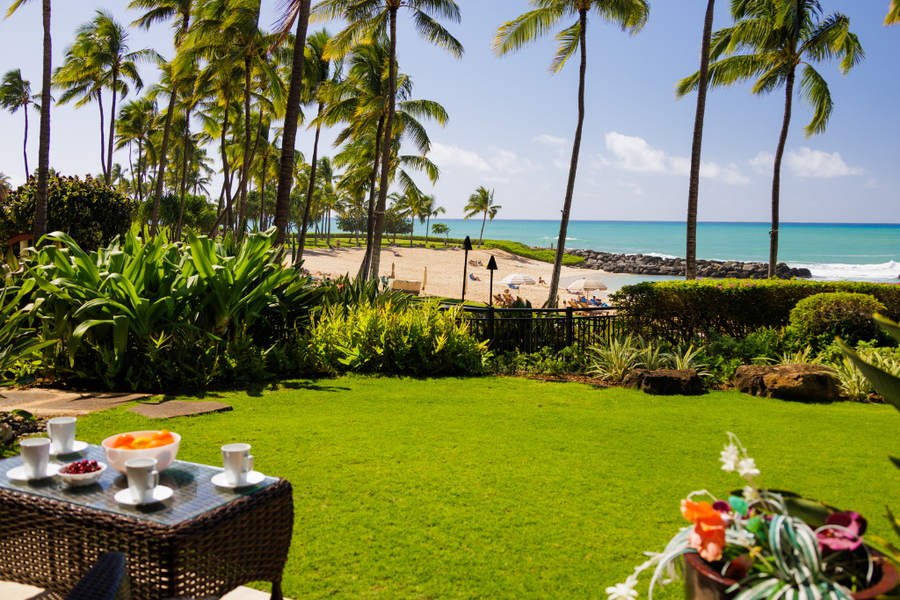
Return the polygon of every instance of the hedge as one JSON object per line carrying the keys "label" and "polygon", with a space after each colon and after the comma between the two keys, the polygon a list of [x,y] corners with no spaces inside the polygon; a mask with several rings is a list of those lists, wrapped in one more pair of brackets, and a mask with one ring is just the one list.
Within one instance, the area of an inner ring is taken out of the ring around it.
{"label": "hedge", "polygon": [[645,336],[658,337],[675,342],[689,340],[698,333],[712,331],[722,335],[741,337],[762,327],[782,327],[788,325],[791,311],[800,300],[816,294],[834,292],[869,294],[884,304],[886,316],[894,320],[900,319],[900,285],[842,281],[838,282],[820,282],[789,280],[704,279],[691,281],[646,282],[625,287],[611,296],[627,329]]}

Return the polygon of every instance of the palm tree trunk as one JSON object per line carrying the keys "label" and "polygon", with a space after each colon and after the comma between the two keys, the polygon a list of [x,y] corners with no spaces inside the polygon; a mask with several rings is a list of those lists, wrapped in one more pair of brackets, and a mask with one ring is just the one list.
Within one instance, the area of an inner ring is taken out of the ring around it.
{"label": "palm tree trunk", "polygon": [[163,194],[163,185],[165,169],[167,165],[167,158],[168,146],[172,120],[175,109],[175,104],[177,95],[173,85],[170,95],[169,105],[167,111],[164,128],[162,144],[160,148],[153,206],[151,213],[151,238],[155,238],[158,232],[159,210],[160,201]]}
{"label": "palm tree trunk", "polygon": [[26,105],[24,110],[25,122],[24,139],[23,148],[23,152],[25,168],[25,178],[27,182],[27,180],[30,174],[28,163],[27,151],[28,129],[28,105]]}
{"label": "palm tree trunk", "polygon": [[708,81],[708,73],[711,33],[713,21],[715,0],[709,0],[705,19],[701,52],[701,61],[699,74],[698,95],[693,137],[690,177],[687,222],[685,279],[690,280],[696,279],[696,236],[701,150]]}
{"label": "palm tree trunk", "polygon": [[565,247],[567,229],[573,194],[582,134],[585,111],[585,82],[587,55],[586,48],[586,29],[587,25],[586,10],[582,9],[579,13],[580,29],[580,51],[581,57],[578,98],[578,118],[570,166],[566,193],[562,215],[556,255],[551,279],[550,290],[546,306],[556,307],[559,282]]}
{"label": "palm tree trunk", "polygon": [[478,246],[480,248],[482,244],[483,238],[483,231],[486,221],[487,213],[488,215],[487,206],[486,208],[483,217],[483,222],[480,234]]}
{"label": "palm tree trunk", "polygon": [[33,237],[33,244],[37,247],[41,239],[47,232],[47,217],[49,177],[50,118],[52,59],[52,43],[50,27],[51,17],[51,0],[42,0],[43,42],[43,63],[41,105],[41,119],[39,139],[38,185],[35,196],[35,215]]}
{"label": "palm tree trunk", "polygon": [[187,172],[189,160],[188,146],[190,139],[190,121],[191,109],[189,105],[186,110],[185,123],[185,130],[182,142],[183,154],[179,213],[175,236],[175,242],[181,239],[182,228],[186,188]]}
{"label": "palm tree trunk", "polygon": [[115,112],[117,96],[117,85],[118,71],[114,66],[113,71],[113,76],[112,97],[110,123],[108,142],[108,151],[106,179],[106,184],[110,186],[113,164],[114,129],[116,118]]}
{"label": "palm tree trunk", "polygon": [[385,119],[383,115],[379,120],[376,133],[376,149],[374,155],[374,162],[370,178],[370,185],[367,215],[366,244],[366,248],[358,276],[364,281],[368,279],[369,269],[371,262],[374,237],[374,215],[376,199],[376,187],[378,170],[380,162],[380,157],[379,146],[382,138]]}
{"label": "palm tree trunk", "polygon": [[226,148],[227,148],[226,138],[227,130],[229,123],[230,101],[230,94],[226,100],[223,127],[220,141],[225,185],[225,198],[226,200],[224,213],[226,216],[226,228],[230,228],[233,225],[232,220],[232,206],[233,200],[231,194],[231,185],[232,179],[230,175],[230,166],[228,160]]}
{"label": "palm tree trunk", "polygon": [[263,155],[262,169],[260,179],[260,210],[259,225],[260,231],[266,231],[265,198],[266,171],[268,159],[268,154]]}
{"label": "palm tree trunk", "polygon": [[788,74],[786,82],[786,97],[784,119],[775,159],[772,193],[772,228],[770,232],[770,255],[768,271],[768,278],[773,279],[776,275],[778,244],[780,199],[780,188],[781,168],[791,117],[793,88],[795,81],[795,67],[792,67]]}
{"label": "palm tree trunk", "polygon": [[139,136],[138,140],[139,152],[139,156],[138,169],[136,174],[137,176],[137,186],[138,202],[142,204],[143,200],[142,193],[142,177],[141,158],[143,153],[142,146],[143,148],[142,140]]}
{"label": "palm tree trunk", "polygon": [[375,211],[374,234],[371,256],[371,266],[370,271],[372,279],[378,279],[380,266],[381,236],[384,221],[386,201],[388,190],[389,182],[394,120],[396,104],[396,65],[397,7],[389,8],[390,27],[389,82],[389,102],[383,142],[380,186],[377,206]]}
{"label": "palm tree trunk", "polygon": [[101,165],[103,174],[105,179],[108,171],[105,156],[106,147],[105,136],[105,117],[102,98],[102,92],[98,90],[97,94],[99,111],[100,113],[100,127],[101,149]]}
{"label": "palm tree trunk", "polygon": [[297,31],[294,42],[292,66],[282,141],[282,149],[276,198],[275,216],[274,223],[278,230],[275,245],[283,245],[287,232],[290,196],[293,181],[296,132],[299,121],[300,105],[303,88],[303,80],[304,56],[310,8],[310,0],[300,0],[297,18]]}
{"label": "palm tree trunk", "polygon": [[245,226],[245,205],[249,174],[251,142],[252,140],[250,129],[251,124],[250,105],[251,67],[251,57],[249,54],[245,59],[245,81],[244,104],[245,113],[244,120],[245,141],[244,146],[244,155],[241,175],[240,198],[238,221],[240,230],[238,240],[243,239]]}
{"label": "palm tree trunk", "polygon": [[[305,247],[305,230],[308,222],[310,209],[315,185],[315,180],[317,168],[317,150],[320,137],[320,131],[321,127],[317,125],[314,141],[314,148],[312,158],[306,205],[305,205],[299,234],[299,238],[297,254],[295,262],[302,260],[303,254]],[[317,116],[320,118],[325,106],[320,102],[318,106]]]}
{"label": "palm tree trunk", "polygon": [[430,214],[426,216],[426,228],[425,245],[427,248],[428,242],[429,229],[430,221]]}

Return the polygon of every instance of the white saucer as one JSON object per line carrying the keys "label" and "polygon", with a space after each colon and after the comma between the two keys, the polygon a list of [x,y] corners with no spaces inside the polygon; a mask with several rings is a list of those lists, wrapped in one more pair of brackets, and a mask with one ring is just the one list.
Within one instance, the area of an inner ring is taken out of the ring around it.
{"label": "white saucer", "polygon": [[[153,491],[151,503],[164,501],[172,496],[174,492],[170,487],[159,485]],[[134,502],[129,489],[125,489],[118,492],[114,495],[114,500],[121,504],[136,506],[150,503],[139,503]]]}
{"label": "white saucer", "polygon": [[[7,476],[10,480],[19,481],[27,481],[31,480],[26,475],[24,466],[21,466],[14,468],[7,472]],[[46,478],[55,476],[62,467],[61,465],[49,464],[48,463],[46,472],[42,477],[38,477],[33,479],[34,480]]]}
{"label": "white saucer", "polygon": [[88,448],[88,443],[83,441],[74,441],[72,450],[61,452],[54,452],[51,444],[51,455],[60,455],[76,453],[80,452]]}
{"label": "white saucer", "polygon": [[212,477],[211,481],[215,486],[224,488],[233,489],[251,486],[260,483],[264,480],[265,475],[256,471],[251,471],[247,473],[247,478],[245,483],[234,485],[227,482],[225,473],[223,472]]}

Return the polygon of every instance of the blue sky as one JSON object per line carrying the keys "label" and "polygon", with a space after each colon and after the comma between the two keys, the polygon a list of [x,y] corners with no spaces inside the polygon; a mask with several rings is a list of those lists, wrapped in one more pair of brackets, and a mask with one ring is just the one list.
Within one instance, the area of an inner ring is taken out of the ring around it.
{"label": "blue sky", "polygon": [[[430,155],[443,173],[434,189],[422,178],[423,189],[434,194],[451,219],[461,217],[468,196],[479,186],[495,189],[495,201],[503,207],[497,218],[557,219],[561,210],[576,121],[577,61],[553,77],[547,71],[555,47],[551,36],[501,60],[493,56],[490,43],[499,25],[529,9],[526,0],[459,0],[463,21],[446,27],[465,45],[465,56],[459,61],[417,37],[402,10],[398,44],[401,70],[413,78],[416,97],[439,101],[451,115],[447,126],[427,125],[434,146]],[[696,95],[674,100],[675,81],[697,70],[705,1],[655,1],[645,30],[633,37],[594,18],[589,24],[585,127],[572,213],[573,220],[685,220],[688,171]],[[900,28],[882,27],[889,0],[823,1],[823,8],[847,14],[868,58],[844,79],[834,64],[817,67],[829,83],[836,107],[826,133],[806,140],[802,130],[812,115],[796,100],[783,173],[782,221],[900,223],[900,177],[896,165],[900,143],[900,124],[895,116],[898,85],[896,58],[900,53]],[[706,221],[767,221],[770,215],[771,167],[783,116],[783,91],[763,98],[752,96],[746,85],[710,92],[705,125],[699,219]],[[67,174],[100,173],[97,106],[77,110],[68,105],[52,109],[51,166]],[[29,3],[0,25],[0,73],[20,67],[36,93],[40,85],[40,3]],[[78,25],[91,19],[96,8],[105,8],[126,24],[138,17],[123,0],[70,0],[53,5],[54,67],[59,65]],[[0,112],[0,167],[17,185],[23,178],[21,113]],[[152,47],[171,58],[170,29],[162,26],[148,32],[131,31],[131,50]],[[30,114],[29,162],[37,165],[38,114]],[[729,26],[728,1],[718,0],[715,27]],[[309,157],[312,149],[312,132],[302,131],[296,146]],[[275,1],[263,0],[264,23],[272,23]],[[149,66],[143,69],[147,85],[157,76]],[[115,160],[127,166],[127,151],[120,151]],[[334,134],[324,132],[324,153]]]}

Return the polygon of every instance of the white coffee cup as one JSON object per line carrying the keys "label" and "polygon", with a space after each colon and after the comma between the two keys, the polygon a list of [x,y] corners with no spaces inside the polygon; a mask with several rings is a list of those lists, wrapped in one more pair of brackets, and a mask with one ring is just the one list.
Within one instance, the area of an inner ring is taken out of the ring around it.
{"label": "white coffee cup", "polygon": [[49,438],[29,438],[19,442],[25,474],[28,479],[32,479],[41,478],[46,476],[49,459],[51,442]]}
{"label": "white coffee cup", "polygon": [[248,473],[253,470],[254,462],[254,457],[248,453],[252,447],[248,444],[242,443],[227,444],[221,448],[222,452],[226,481],[230,486],[242,485],[246,483]]}
{"label": "white coffee cup", "polygon": [[51,440],[51,452],[55,454],[72,452],[74,448],[76,421],[76,417],[59,417],[48,420],[47,424],[47,430]]}
{"label": "white coffee cup", "polygon": [[159,473],[156,468],[158,462],[156,458],[137,458],[125,461],[126,472],[129,490],[133,501],[137,504],[145,504],[153,501],[153,492],[159,484]]}

